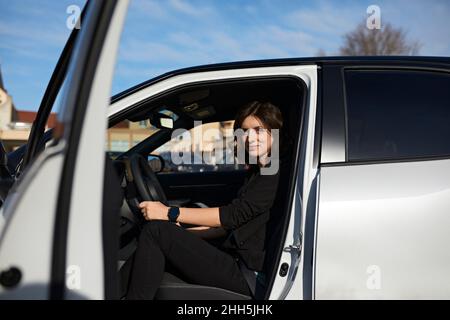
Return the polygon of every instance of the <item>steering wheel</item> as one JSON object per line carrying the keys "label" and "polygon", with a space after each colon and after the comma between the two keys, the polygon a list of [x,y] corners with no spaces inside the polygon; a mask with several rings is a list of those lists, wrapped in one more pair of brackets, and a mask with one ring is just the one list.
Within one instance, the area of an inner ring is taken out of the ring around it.
{"label": "steering wheel", "polygon": [[156,176],[145,157],[139,154],[134,154],[129,158],[130,164],[130,168],[133,179],[137,189],[138,194],[143,201],[159,201],[163,203],[167,203],[167,199],[163,190]]}

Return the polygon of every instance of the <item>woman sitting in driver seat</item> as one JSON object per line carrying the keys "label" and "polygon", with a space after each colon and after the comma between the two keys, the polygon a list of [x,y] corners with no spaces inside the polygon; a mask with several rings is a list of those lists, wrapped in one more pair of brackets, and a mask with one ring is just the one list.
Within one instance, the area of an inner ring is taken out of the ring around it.
{"label": "woman sitting in driver seat", "polygon": [[[250,288],[239,266],[242,261],[249,270],[262,271],[265,253],[266,227],[278,187],[279,171],[273,174],[265,174],[260,169],[267,168],[274,160],[271,153],[276,143],[272,130],[281,129],[283,121],[280,110],[271,103],[254,101],[241,108],[236,115],[234,129],[242,129],[244,133],[240,142],[245,144],[246,160],[253,159],[254,165],[249,165],[248,175],[236,198],[229,204],[221,207],[209,208],[170,208],[157,201],[143,201],[139,206],[145,219],[148,220],[141,233],[132,270],[127,299],[153,299],[161,283],[167,261],[188,283],[222,288],[246,295],[250,295]],[[212,245],[206,239],[221,237],[227,235],[226,240],[218,247]],[[202,226],[185,229],[179,223]]]}

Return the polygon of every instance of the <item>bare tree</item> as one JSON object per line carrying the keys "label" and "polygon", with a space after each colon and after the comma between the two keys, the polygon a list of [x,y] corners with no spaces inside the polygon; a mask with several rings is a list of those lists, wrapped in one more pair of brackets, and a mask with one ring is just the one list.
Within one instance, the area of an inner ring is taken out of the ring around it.
{"label": "bare tree", "polygon": [[321,48],[317,51],[316,56],[319,57],[325,57],[327,55],[325,51],[326,50],[324,50]]}
{"label": "bare tree", "polygon": [[417,55],[421,46],[420,42],[407,40],[405,31],[401,28],[395,28],[389,23],[385,24],[381,29],[368,29],[364,21],[358,25],[355,29],[344,36],[345,41],[343,46],[340,49],[340,54],[347,56],[378,55]]}

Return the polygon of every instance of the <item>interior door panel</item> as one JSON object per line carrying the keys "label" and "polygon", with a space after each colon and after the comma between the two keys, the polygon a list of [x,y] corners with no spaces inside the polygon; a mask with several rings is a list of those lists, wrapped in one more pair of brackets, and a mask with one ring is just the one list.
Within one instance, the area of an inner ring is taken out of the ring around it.
{"label": "interior door panel", "polygon": [[188,198],[193,202],[201,202],[211,207],[225,205],[235,198],[239,189],[243,184],[246,172],[245,170],[239,170],[235,171],[207,172],[181,172],[159,173],[157,176],[169,200]]}

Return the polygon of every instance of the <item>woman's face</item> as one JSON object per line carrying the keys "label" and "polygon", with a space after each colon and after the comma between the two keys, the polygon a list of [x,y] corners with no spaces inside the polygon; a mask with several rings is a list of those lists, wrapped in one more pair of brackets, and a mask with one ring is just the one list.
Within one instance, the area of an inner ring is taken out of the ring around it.
{"label": "woman's face", "polygon": [[270,152],[272,145],[272,140],[270,130],[266,129],[262,122],[257,118],[253,116],[247,116],[244,120],[241,126],[245,133],[243,137],[246,149],[250,156],[256,158],[256,157],[263,158],[267,156]]}

